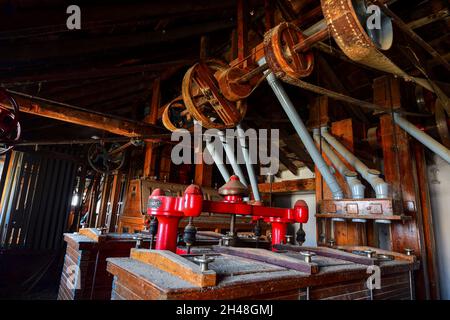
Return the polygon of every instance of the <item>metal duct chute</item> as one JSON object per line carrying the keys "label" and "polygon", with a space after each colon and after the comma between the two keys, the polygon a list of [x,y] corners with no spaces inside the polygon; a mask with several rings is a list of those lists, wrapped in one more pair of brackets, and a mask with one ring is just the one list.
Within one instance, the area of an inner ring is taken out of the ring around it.
{"label": "metal duct chute", "polygon": [[[222,158],[216,149],[214,145],[210,139],[213,137],[206,137],[206,147],[219,171],[224,181],[228,181],[231,177],[224,163]],[[216,140],[219,137],[215,137]]]}
{"label": "metal duct chute", "polygon": [[241,126],[240,124],[236,126],[237,132],[239,138],[237,144],[240,145],[247,170],[251,186],[254,199],[257,203],[261,201],[261,199],[258,188],[258,183],[250,157],[246,142],[244,131]]}
{"label": "metal duct chute", "polygon": [[356,169],[367,182],[369,182],[375,192],[378,199],[387,199],[389,196],[389,186],[380,176],[380,172],[374,169],[370,169],[360,160],[354,155],[333,136],[329,133],[327,127],[321,127],[321,133],[323,138],[351,165]]}
{"label": "metal duct chute", "polygon": [[[236,157],[234,153],[234,150],[230,145],[228,140],[222,130],[218,134],[220,140],[222,144],[229,162],[230,162],[231,165],[235,174],[239,177],[240,181],[244,186],[248,186],[248,184],[244,175],[238,163],[237,162]],[[224,180],[227,181],[229,180]]]}
{"label": "metal duct chute", "polygon": [[332,164],[337,170],[345,179],[348,186],[350,190],[352,199],[363,199],[364,195],[365,187],[357,177],[357,173],[353,171],[348,169],[341,159],[337,156],[330,146],[325,140],[321,138],[320,131],[319,129],[314,129],[313,137],[316,143],[320,145],[322,150],[326,155]]}

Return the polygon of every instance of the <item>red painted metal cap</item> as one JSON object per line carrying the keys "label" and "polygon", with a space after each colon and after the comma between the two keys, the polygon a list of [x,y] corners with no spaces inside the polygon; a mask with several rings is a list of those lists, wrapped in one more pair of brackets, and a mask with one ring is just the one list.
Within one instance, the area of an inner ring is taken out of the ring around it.
{"label": "red painted metal cap", "polygon": [[195,194],[200,195],[202,194],[202,190],[201,189],[198,185],[192,184],[185,189],[185,194]]}
{"label": "red painted metal cap", "polygon": [[151,196],[165,196],[165,194],[164,190],[163,190],[159,188],[156,189],[155,188],[151,194]]}
{"label": "red painted metal cap", "polygon": [[182,205],[182,209],[184,216],[189,217],[197,217],[201,214],[202,210],[203,200],[203,196],[201,188],[198,186],[193,184],[188,186],[185,191],[183,197]]}
{"label": "red painted metal cap", "polygon": [[301,223],[307,223],[309,218],[309,211],[307,203],[303,200],[297,200],[294,206],[295,217],[294,218],[296,222]]}

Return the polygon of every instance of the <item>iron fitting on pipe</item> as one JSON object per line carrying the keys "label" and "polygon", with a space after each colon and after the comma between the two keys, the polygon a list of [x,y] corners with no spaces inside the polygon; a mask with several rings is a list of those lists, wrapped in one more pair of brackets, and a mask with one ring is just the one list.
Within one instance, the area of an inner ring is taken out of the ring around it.
{"label": "iron fitting on pipe", "polygon": [[321,130],[322,135],[327,142],[351,165],[358,171],[361,175],[372,187],[376,194],[376,198],[381,199],[388,198],[389,194],[389,186],[380,176],[380,172],[376,170],[370,169],[360,160],[354,155],[333,136],[329,133],[327,127],[322,127]]}

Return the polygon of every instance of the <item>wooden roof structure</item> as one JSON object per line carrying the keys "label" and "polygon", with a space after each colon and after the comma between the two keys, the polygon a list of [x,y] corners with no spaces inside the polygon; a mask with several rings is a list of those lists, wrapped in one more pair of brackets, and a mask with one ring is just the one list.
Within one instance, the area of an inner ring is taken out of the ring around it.
{"label": "wooden roof structure", "polygon": [[[7,18],[0,21],[0,86],[24,94],[22,113],[23,140],[34,141],[51,138],[66,139],[83,139],[91,137],[132,136],[137,132],[143,134],[168,134],[160,122],[152,125],[142,122],[150,108],[156,82],[160,88],[159,106],[163,105],[180,94],[182,77],[188,68],[203,56],[232,61],[239,51],[237,5],[235,0],[210,1],[201,0],[139,1],[110,1],[106,4],[96,0],[79,2],[82,12],[82,30],[68,30],[66,26],[66,9],[71,1],[59,0],[23,0],[2,2],[0,12]],[[442,89],[448,92],[449,32],[448,9],[444,0],[392,0],[387,2],[391,10],[406,23],[409,30],[418,35],[435,50],[436,56],[425,50],[407,33],[396,26],[394,30],[395,45],[386,54],[404,70],[413,75],[419,75],[418,67],[424,68]],[[354,63],[344,56],[331,38],[315,48],[316,68],[307,81],[364,100],[371,101],[373,80],[383,73]],[[281,128],[281,150],[280,159],[285,168],[293,172],[305,165],[312,167],[312,161],[304,150],[298,147],[301,142],[273,96],[262,84],[249,99],[244,126],[260,128]],[[246,26],[249,35],[247,45],[250,49],[262,41],[270,12],[275,23],[283,21],[296,21],[303,29],[322,19],[319,0],[251,0],[247,4],[248,22]],[[350,117],[369,127],[374,112],[340,102],[333,102],[337,107],[330,112],[334,121]],[[294,87],[286,86],[301,115],[308,119],[314,95]],[[31,101],[41,106],[39,110],[30,106]]]}

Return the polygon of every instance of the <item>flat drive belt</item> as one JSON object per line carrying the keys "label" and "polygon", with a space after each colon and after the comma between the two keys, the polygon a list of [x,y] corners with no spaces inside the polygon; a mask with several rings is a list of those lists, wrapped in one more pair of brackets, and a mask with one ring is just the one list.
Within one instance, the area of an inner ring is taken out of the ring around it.
{"label": "flat drive belt", "polygon": [[433,92],[435,91],[433,87],[427,80],[418,78],[412,77],[402,70],[393,62],[380,52],[361,24],[356,13],[351,0],[321,0],[321,4],[324,16],[328,26],[336,42],[340,48],[348,57],[354,61],[381,71],[393,74],[414,82]]}

